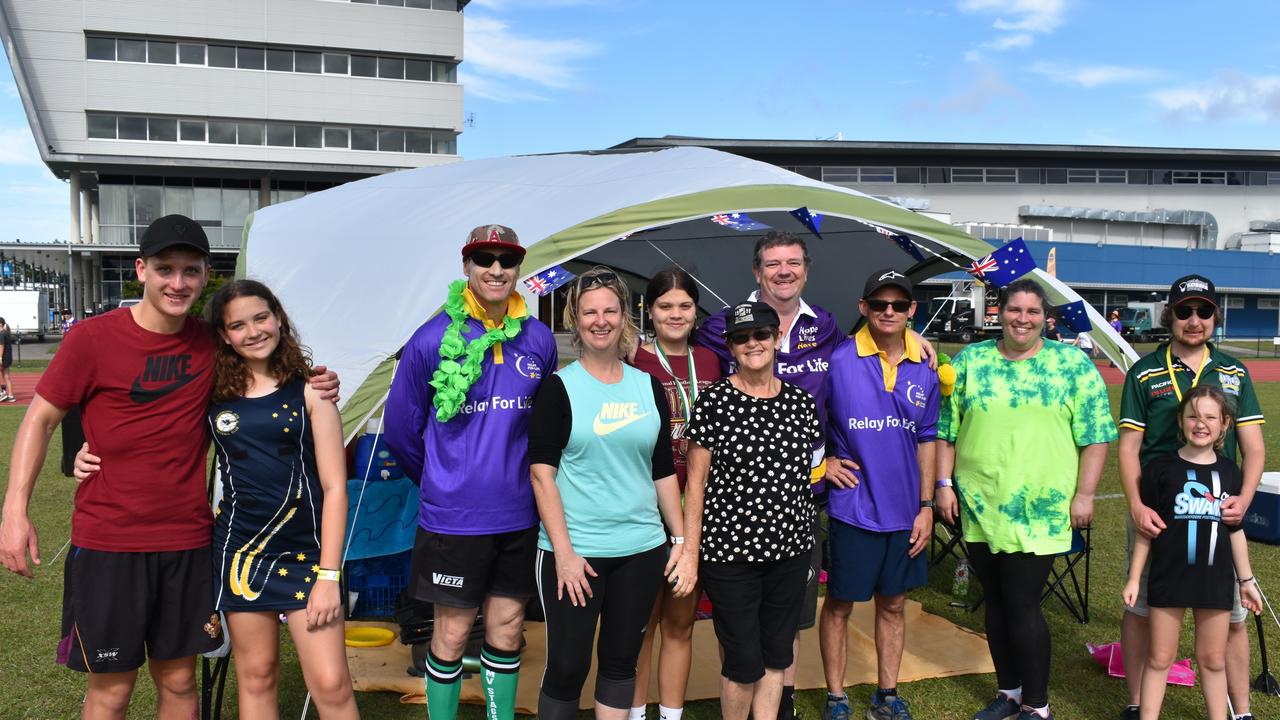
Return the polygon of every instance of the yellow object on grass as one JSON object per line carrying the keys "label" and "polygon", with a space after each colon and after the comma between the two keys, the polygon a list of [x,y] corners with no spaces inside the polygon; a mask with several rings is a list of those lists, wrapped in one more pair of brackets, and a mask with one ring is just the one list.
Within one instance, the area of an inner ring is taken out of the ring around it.
{"label": "yellow object on grass", "polygon": [[345,644],[350,647],[375,647],[389,645],[395,638],[395,633],[389,629],[380,627],[358,626],[356,627],[347,627],[345,631]]}

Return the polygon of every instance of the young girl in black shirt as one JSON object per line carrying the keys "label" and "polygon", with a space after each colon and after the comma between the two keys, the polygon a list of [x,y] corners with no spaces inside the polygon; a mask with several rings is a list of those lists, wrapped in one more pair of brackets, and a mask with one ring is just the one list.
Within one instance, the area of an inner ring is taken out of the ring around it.
{"label": "young girl in black shirt", "polygon": [[1233,583],[1238,582],[1242,605],[1258,614],[1261,602],[1251,569],[1242,528],[1221,525],[1221,502],[1242,490],[1242,475],[1236,463],[1218,453],[1233,419],[1225,394],[1214,386],[1197,386],[1182,399],[1178,412],[1180,437],[1186,443],[1175,453],[1158,458],[1143,468],[1140,490],[1144,504],[1157,510],[1167,527],[1153,541],[1138,533],[1123,598],[1132,607],[1140,595],[1144,568],[1150,558],[1147,586],[1150,632],[1148,656],[1141,682],[1140,719],[1155,720],[1159,716],[1170,666],[1174,659],[1186,608],[1194,612],[1196,657],[1210,720],[1226,720],[1228,711],[1225,659],[1230,611],[1234,601]]}

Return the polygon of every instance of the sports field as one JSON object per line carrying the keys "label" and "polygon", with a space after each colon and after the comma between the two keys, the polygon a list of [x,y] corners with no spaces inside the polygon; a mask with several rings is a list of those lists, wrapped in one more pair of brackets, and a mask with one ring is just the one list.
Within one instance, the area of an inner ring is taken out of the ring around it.
{"label": "sports field", "polygon": [[[0,578],[0,687],[0,718],[77,718],[84,690],[83,677],[53,665],[61,604],[62,562],[49,562],[68,537],[73,482],[56,474],[56,459],[45,466],[30,509],[39,530],[45,563],[32,582],[5,572]],[[1124,504],[1111,454],[1097,501],[1092,569],[1092,623],[1081,626],[1054,600],[1045,606],[1055,644],[1051,698],[1057,718],[1093,720],[1117,717],[1125,701],[1124,682],[1106,677],[1085,653],[1084,643],[1117,641],[1122,608],[1118,599],[1124,576]],[[966,719],[987,700],[994,687],[994,675],[936,679],[903,685],[900,689],[917,719]],[[948,607],[952,565],[946,561],[933,572],[930,587],[912,594],[927,610],[981,631],[982,615]],[[290,645],[285,640],[281,686],[281,718],[299,718],[306,692]],[[1268,451],[1267,470],[1280,470],[1280,382],[1258,384],[1262,408],[1275,419],[1264,427]],[[1261,585],[1280,611],[1280,548],[1251,542],[1251,557]],[[364,718],[425,718],[424,706],[401,706],[391,694],[358,694],[358,701]],[[1172,718],[1202,717],[1203,711],[1198,689],[1170,687],[1164,716]],[[4,404],[0,409],[0,455],[6,467],[22,408]],[[140,679],[130,717],[152,717],[155,696],[149,680]],[[818,720],[824,694],[819,690],[800,692],[797,708],[806,719]],[[1253,709],[1260,718],[1280,717],[1280,699],[1255,695]],[[691,703],[685,716],[695,720],[720,716],[716,702]],[[1280,649],[1280,628],[1269,617],[1265,623],[1273,658]],[[850,688],[855,714],[860,715],[871,686]],[[236,718],[233,678],[228,685],[223,718]],[[1192,655],[1189,629],[1182,641],[1183,657]],[[464,708],[463,718],[482,718],[479,708]],[[1111,386],[1113,409],[1118,410],[1119,386]],[[817,653],[815,646],[801,648],[804,653]],[[1253,675],[1259,667],[1255,645]],[[55,439],[52,458],[60,449]]]}

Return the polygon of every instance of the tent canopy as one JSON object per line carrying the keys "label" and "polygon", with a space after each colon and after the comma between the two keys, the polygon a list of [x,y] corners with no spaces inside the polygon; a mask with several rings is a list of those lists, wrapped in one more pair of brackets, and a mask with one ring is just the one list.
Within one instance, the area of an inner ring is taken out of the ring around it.
{"label": "tent canopy", "polygon": [[[856,316],[856,296],[867,271],[892,266],[918,281],[960,268],[994,250],[991,246],[951,226],[858,192],[812,180],[772,165],[713,150],[689,147],[486,159],[387,174],[355,182],[257,211],[248,221],[237,274],[262,280],[278,294],[317,361],[337,371],[344,385],[343,419],[348,439],[381,402],[390,383],[396,354],[416,329],[443,305],[449,282],[462,276],[460,246],[468,231],[479,224],[500,223],[514,228],[529,251],[521,270],[524,277],[581,255],[645,276],[674,260],[690,270],[727,303],[738,300],[753,288],[749,257],[756,233],[739,233],[704,220],[715,213],[744,212],[779,229],[807,233],[787,212],[801,206],[824,216],[821,239],[808,239],[814,261],[805,295],[833,312],[846,328]],[[1137,357],[1093,308],[1089,309],[1099,347],[1125,367]],[[910,236],[926,253],[920,263],[859,219]],[[1080,299],[1070,288],[1036,270],[1054,305]],[[717,310],[720,302],[707,296],[703,305]]]}

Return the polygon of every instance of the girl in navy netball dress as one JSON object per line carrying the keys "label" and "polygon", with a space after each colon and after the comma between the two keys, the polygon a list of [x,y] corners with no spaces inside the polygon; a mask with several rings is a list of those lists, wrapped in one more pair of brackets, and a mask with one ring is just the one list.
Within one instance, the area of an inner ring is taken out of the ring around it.
{"label": "girl in navy netball dress", "polygon": [[1150,636],[1147,660],[1142,674],[1139,716],[1144,720],[1159,718],[1169,669],[1176,655],[1186,608],[1193,609],[1195,625],[1195,649],[1209,720],[1226,720],[1229,716],[1225,661],[1230,613],[1238,590],[1240,604],[1257,614],[1262,602],[1249,563],[1247,544],[1242,528],[1221,524],[1221,504],[1227,497],[1241,493],[1242,474],[1235,462],[1219,453],[1232,421],[1232,411],[1226,396],[1216,387],[1201,384],[1187,393],[1179,406],[1179,433],[1185,445],[1174,453],[1155,459],[1142,468],[1140,491],[1143,503],[1158,511],[1166,527],[1154,540],[1137,534],[1123,599],[1131,607],[1145,590],[1149,610]]}
{"label": "girl in navy netball dress", "polygon": [[237,673],[240,717],[276,717],[279,645],[278,616],[285,614],[298,654],[304,678],[322,718],[358,718],[346,659],[339,577],[347,511],[346,480],[340,417],[335,406],[307,384],[311,364],[277,298],[260,282],[240,279],[221,288],[210,301],[209,320],[218,335],[213,403],[208,416],[224,495],[217,506],[213,541],[214,585],[216,607],[226,614]]}

